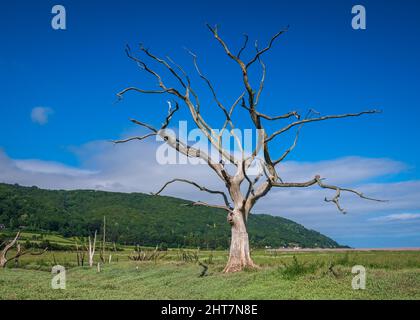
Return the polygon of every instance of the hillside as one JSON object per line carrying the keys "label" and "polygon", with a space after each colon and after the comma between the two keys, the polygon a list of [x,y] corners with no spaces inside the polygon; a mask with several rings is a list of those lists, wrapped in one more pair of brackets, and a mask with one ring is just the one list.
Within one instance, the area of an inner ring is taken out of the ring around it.
{"label": "hillside", "polygon": [[[45,190],[34,187],[24,187],[17,185],[0,184],[0,223],[9,229],[24,227],[29,230],[40,231],[54,231],[66,236],[85,236],[96,230],[100,231],[103,215],[107,217],[107,240],[120,243],[148,245],[154,246],[163,243],[170,247],[186,246],[193,247],[227,248],[229,244],[230,228],[226,221],[226,215],[223,210],[201,207],[187,207],[181,205],[191,203],[186,200],[163,196],[157,197],[140,193],[120,193],[86,190],[65,191],[61,190]],[[256,247],[270,246],[275,247],[297,245],[304,247],[339,247],[335,241],[313,230],[309,230],[290,220],[263,214],[251,215],[248,223],[251,246]]]}

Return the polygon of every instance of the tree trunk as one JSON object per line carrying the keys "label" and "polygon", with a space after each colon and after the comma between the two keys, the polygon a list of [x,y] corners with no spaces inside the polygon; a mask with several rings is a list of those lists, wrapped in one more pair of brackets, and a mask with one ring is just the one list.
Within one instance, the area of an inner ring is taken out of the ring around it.
{"label": "tree trunk", "polygon": [[0,268],[4,268],[8,260],[6,260],[2,255],[0,258]]}
{"label": "tree trunk", "polygon": [[228,216],[228,220],[231,225],[231,243],[230,248],[229,259],[227,264],[223,272],[227,273],[240,271],[246,268],[255,268],[257,267],[252,260],[250,254],[248,234],[247,231],[243,213],[238,210],[234,210],[234,212]]}
{"label": "tree trunk", "polygon": [[89,265],[92,269],[94,261],[94,257],[96,245],[96,241],[97,231],[95,230],[94,238],[93,242],[93,246],[92,244],[90,236],[88,237],[89,245],[88,249]]}

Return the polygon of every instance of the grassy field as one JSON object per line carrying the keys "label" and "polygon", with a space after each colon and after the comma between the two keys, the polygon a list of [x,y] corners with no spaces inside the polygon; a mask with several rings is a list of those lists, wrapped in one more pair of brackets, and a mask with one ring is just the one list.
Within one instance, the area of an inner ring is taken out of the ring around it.
{"label": "grassy field", "polygon": [[[170,250],[154,261],[132,261],[127,258],[132,249],[127,248],[123,251],[113,253],[112,262],[103,264],[99,273],[95,268],[77,266],[75,252],[49,252],[41,256],[33,256],[29,255],[22,257],[18,267],[11,261],[8,267],[0,271],[0,299],[7,299],[420,299],[420,252],[386,252],[354,251],[349,253],[341,252],[322,252],[270,253],[263,250],[253,251],[254,260],[260,265],[260,269],[233,274],[222,274],[227,255],[226,251],[209,252],[203,251],[198,252],[198,260],[208,266],[207,274],[200,278],[200,274],[203,269],[194,258],[186,262],[180,250]],[[51,267],[56,263],[66,266],[67,273],[66,290],[52,290],[51,285]],[[353,290],[351,284],[352,279],[355,275],[350,272],[353,265],[363,265],[367,271],[366,290]],[[190,258],[197,252],[189,251]]]}

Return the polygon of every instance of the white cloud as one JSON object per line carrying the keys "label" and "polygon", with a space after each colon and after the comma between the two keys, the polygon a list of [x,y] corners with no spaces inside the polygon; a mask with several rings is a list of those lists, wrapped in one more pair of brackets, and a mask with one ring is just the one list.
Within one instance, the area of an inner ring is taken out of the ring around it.
{"label": "white cloud", "polygon": [[392,214],[384,216],[378,217],[373,218],[369,219],[371,221],[384,222],[391,222],[404,221],[420,219],[420,214],[418,213],[401,213],[399,214]]}
{"label": "white cloud", "polygon": [[14,162],[16,167],[21,170],[33,173],[46,174],[54,174],[58,175],[79,177],[89,175],[95,174],[95,171],[85,170],[66,166],[60,163],[48,161],[44,161],[33,159],[35,160],[15,160]]}
{"label": "white cloud", "polygon": [[53,110],[51,108],[45,107],[36,107],[32,109],[31,114],[31,118],[32,122],[36,123],[40,125],[44,125],[48,123],[50,114],[53,114]]}

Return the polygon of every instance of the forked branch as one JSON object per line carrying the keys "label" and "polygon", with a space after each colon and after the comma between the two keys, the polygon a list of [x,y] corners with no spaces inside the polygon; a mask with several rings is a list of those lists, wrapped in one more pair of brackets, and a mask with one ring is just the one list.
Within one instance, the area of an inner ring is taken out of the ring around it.
{"label": "forked branch", "polygon": [[382,200],[369,197],[366,196],[362,193],[353,189],[347,188],[338,187],[338,186],[324,184],[322,181],[323,180],[318,174],[312,179],[305,182],[281,182],[283,183],[272,182],[272,186],[277,187],[297,188],[308,187],[318,184],[321,188],[335,190],[337,194],[331,199],[323,199],[327,202],[333,202],[342,213],[346,213],[346,211],[340,206],[339,201],[341,195],[341,191],[349,192],[355,194],[361,198],[368,200],[380,202],[387,202],[387,200]]}
{"label": "forked branch", "polygon": [[146,123],[144,123],[135,119],[130,119],[131,122],[138,125],[146,128],[152,131],[151,133],[146,134],[142,136],[138,136],[132,137],[125,139],[112,141],[116,144],[123,143],[125,143],[134,140],[143,140],[149,137],[158,135],[160,130],[164,130],[168,127],[173,116],[179,109],[179,105],[176,101],[175,104],[175,108],[172,109],[172,104],[168,101],[169,108],[167,117],[166,117],[164,122],[159,130],[158,130],[152,126]]}
{"label": "forked branch", "polygon": [[367,110],[369,111],[364,111],[357,113],[352,113],[337,115],[332,115],[324,116],[316,118],[311,118],[298,121],[296,121],[275,132],[268,137],[265,141],[266,143],[270,141],[276,137],[277,136],[287,131],[293,127],[299,125],[308,123],[333,119],[345,118],[350,117],[357,117],[366,114],[370,114],[379,113],[382,111],[376,110]]}
{"label": "forked branch", "polygon": [[156,195],[158,195],[169,185],[176,182],[181,182],[189,184],[194,186],[200,190],[200,191],[204,191],[213,194],[218,194],[222,196],[225,203],[227,207],[231,208],[227,195],[224,192],[216,190],[212,190],[202,186],[192,181],[185,179],[174,179],[165,183],[158,192],[154,193],[151,194]]}

